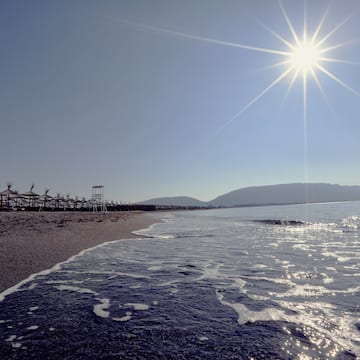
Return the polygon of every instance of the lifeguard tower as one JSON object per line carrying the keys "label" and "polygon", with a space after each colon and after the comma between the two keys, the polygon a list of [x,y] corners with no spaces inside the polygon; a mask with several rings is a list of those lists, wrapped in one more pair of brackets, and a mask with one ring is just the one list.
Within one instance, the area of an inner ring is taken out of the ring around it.
{"label": "lifeguard tower", "polygon": [[92,186],[92,200],[93,212],[103,212],[103,213],[107,212],[107,209],[105,204],[104,195],[104,186],[102,185],[96,185]]}

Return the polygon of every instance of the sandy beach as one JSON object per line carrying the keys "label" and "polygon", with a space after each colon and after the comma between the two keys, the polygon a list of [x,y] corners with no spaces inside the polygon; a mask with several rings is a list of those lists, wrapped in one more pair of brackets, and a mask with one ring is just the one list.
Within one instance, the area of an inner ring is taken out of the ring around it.
{"label": "sandy beach", "polygon": [[142,212],[109,212],[105,214],[100,213],[84,212],[1,212],[0,217],[0,292],[1,292],[23,280],[32,274],[49,268],[86,249],[107,241],[137,237],[130,232],[147,227],[156,221]]}

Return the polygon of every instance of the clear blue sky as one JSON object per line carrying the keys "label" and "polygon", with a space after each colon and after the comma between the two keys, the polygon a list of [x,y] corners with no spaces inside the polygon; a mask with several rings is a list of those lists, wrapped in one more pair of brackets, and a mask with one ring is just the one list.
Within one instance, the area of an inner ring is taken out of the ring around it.
{"label": "clear blue sky", "polygon": [[[39,193],[48,187],[55,193],[90,196],[92,184],[104,184],[106,198],[123,201],[141,201],[152,197],[188,195],[205,201],[240,187],[304,181],[304,129],[302,80],[298,79],[289,92],[290,76],[281,81],[233,121],[231,119],[286,70],[287,65],[272,66],[282,60],[284,56],[201,40],[200,37],[232,43],[277,50],[288,50],[287,46],[271,33],[267,27],[293,43],[293,37],[277,0],[110,0],[106,1],[76,0],[53,1],[1,0],[0,5],[0,143],[0,189],[5,188],[8,180],[22,193],[34,182]],[[313,80],[308,80],[307,127],[308,181],[360,185],[360,96],[319,70],[318,75],[324,95]],[[351,18],[327,39],[324,46],[344,44],[325,55],[360,63],[360,14],[355,12],[360,5],[358,0],[326,1],[307,1],[307,21],[309,33],[313,33],[327,8],[328,12],[319,36],[324,36],[352,13]],[[360,92],[360,64],[327,62],[324,67],[356,92]],[[304,19],[304,2],[300,0],[284,0],[282,4],[295,30],[302,34]]]}

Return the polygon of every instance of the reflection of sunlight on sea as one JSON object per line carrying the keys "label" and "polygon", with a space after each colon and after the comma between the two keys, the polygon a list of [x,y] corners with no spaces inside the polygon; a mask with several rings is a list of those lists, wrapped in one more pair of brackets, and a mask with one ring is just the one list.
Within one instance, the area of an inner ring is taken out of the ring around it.
{"label": "reflection of sunlight on sea", "polygon": [[[271,299],[275,301],[285,309],[293,310],[297,315],[286,315],[286,311],[270,307],[260,311],[250,311],[244,304],[225,301],[221,292],[217,292],[217,296],[220,302],[224,305],[232,307],[239,314],[239,323],[243,323],[247,321],[266,320],[282,320],[309,325],[309,329],[320,327],[322,330],[318,338],[309,330],[309,335],[313,342],[325,348],[329,347],[329,341],[327,337],[331,338],[335,333],[339,342],[346,347],[350,343],[346,340],[342,339],[344,334],[351,334],[354,330],[354,318],[350,316],[344,316],[343,313],[340,317],[331,312],[337,308],[330,304],[311,301],[306,301],[307,306],[302,306],[298,299],[314,298],[318,298],[340,294],[359,292],[360,288],[350,288],[346,290],[326,289],[326,285],[334,282],[334,278],[327,273],[330,270],[336,271],[334,267],[326,267],[323,272],[295,271],[291,272],[289,269],[297,266],[289,261],[280,261],[286,270],[286,278],[299,282],[305,282],[305,284],[301,284],[288,280],[269,278],[261,278],[269,282],[286,284],[288,290],[284,292],[273,292],[269,291],[266,295],[253,294],[246,285],[249,280],[255,281],[260,279],[252,275],[247,278],[243,276],[239,283],[233,282],[231,286],[237,288],[240,293],[246,294],[251,298],[258,301],[262,301]],[[319,244],[307,244],[305,239],[305,242],[293,245],[292,248],[295,251],[318,253],[319,249]],[[221,271],[222,267],[217,264],[210,272],[207,266],[204,270],[204,274],[195,280],[200,280],[206,278],[221,279]],[[248,267],[262,273],[273,270],[270,266],[262,263],[253,263]],[[320,225],[310,227],[312,231],[331,231],[328,229],[336,227],[331,224],[330,226]],[[316,279],[324,285],[310,285],[307,283]],[[296,298],[298,302],[283,300],[287,298]],[[329,353],[338,351],[337,347],[329,349]],[[295,242],[298,240],[287,238],[285,241]],[[237,250],[237,255],[245,255],[238,250]],[[281,239],[276,247],[285,240]],[[334,232],[338,232],[338,230],[334,228]],[[333,319],[332,323],[329,319]]]}
{"label": "reflection of sunlight on sea", "polygon": [[[355,270],[352,276],[359,277],[358,259],[360,254],[357,245],[357,231],[360,218],[355,216],[349,216],[337,222],[332,221],[324,222],[304,222],[304,226],[264,227],[256,230],[262,237],[255,237],[243,223],[241,231],[247,231],[247,244],[251,243],[254,251],[245,253],[254,261],[244,262],[249,265],[243,270],[252,270],[254,274],[242,276],[241,287],[232,282],[232,287],[238,288],[239,292],[245,294],[255,300],[272,300],[285,309],[292,310],[297,315],[287,315],[285,311],[270,307],[260,311],[249,311],[245,304],[224,301],[222,292],[216,294],[222,304],[232,307],[239,314],[239,322],[278,319],[309,325],[309,329],[320,329],[320,334],[317,339],[314,331],[307,331],[313,342],[325,348],[330,347],[328,338],[337,338],[338,343],[346,348],[351,347],[360,340],[353,332],[359,333],[356,327],[357,318],[351,313],[347,314],[336,306],[337,302],[327,302],[329,298],[356,294],[360,292],[360,287],[356,286],[344,288],[338,275],[351,276],[342,270]],[[256,282],[260,279],[253,275],[266,273],[272,275],[261,279],[272,283],[275,291],[262,291],[256,288]],[[239,255],[243,258],[244,254],[241,248],[228,251],[228,255]],[[221,229],[225,234],[236,233],[234,223],[225,230]],[[276,283],[285,283],[288,289],[280,292],[276,289]],[[273,263],[279,263],[284,272],[274,271]],[[270,255],[267,250],[272,248],[277,251],[276,256]],[[336,347],[329,350],[328,355],[339,351]],[[349,241],[346,233],[351,233],[353,241]],[[222,277],[220,265],[220,276],[216,268],[218,280]],[[326,298],[324,303],[315,301],[322,298]],[[243,239],[243,235],[236,235],[236,239]],[[357,264],[347,265],[355,260]],[[273,277],[276,273],[280,278]],[[269,259],[268,263],[263,261]],[[284,255],[287,260],[283,260]]]}

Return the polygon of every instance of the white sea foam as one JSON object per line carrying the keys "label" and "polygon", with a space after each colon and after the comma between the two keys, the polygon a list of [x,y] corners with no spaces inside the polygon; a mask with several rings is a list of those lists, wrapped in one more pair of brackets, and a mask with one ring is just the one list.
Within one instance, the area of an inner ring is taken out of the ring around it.
{"label": "white sea foam", "polygon": [[126,312],[126,315],[122,317],[118,318],[112,318],[112,320],[119,322],[125,322],[130,320],[131,318],[132,313],[130,312]]}
{"label": "white sea foam", "polygon": [[149,309],[149,305],[141,303],[125,303],[127,304],[123,304],[128,307],[133,307],[135,311],[136,310],[142,311],[147,310]]}
{"label": "white sea foam", "polygon": [[182,283],[182,280],[171,280],[169,281],[163,282],[156,285],[156,286],[161,287],[173,286],[175,284]]}
{"label": "white sea foam", "polygon": [[276,298],[297,297],[315,297],[322,296],[330,294],[337,292],[333,290],[328,290],[326,287],[318,285],[302,284],[295,284],[287,291],[285,293],[269,292],[269,295]]}
{"label": "white sea foam", "polygon": [[40,326],[34,325],[27,327],[27,330],[37,330],[39,327]]}
{"label": "white sea foam", "polygon": [[17,337],[17,335],[13,335],[15,334],[11,335],[4,341],[9,342],[13,342]]}
{"label": "white sea foam", "polygon": [[336,268],[332,267],[325,267],[325,269],[329,271],[333,271],[335,272],[338,270]]}
{"label": "white sea foam", "polygon": [[250,268],[257,269],[265,269],[269,267],[270,266],[262,264],[258,263],[260,264],[255,264]]}
{"label": "white sea foam", "polygon": [[[148,228],[140,230],[133,231],[132,234],[136,235],[141,237],[152,238],[156,237],[158,239],[162,239],[166,240],[175,238],[175,236],[170,234],[160,234],[155,231],[155,229],[159,223],[153,223],[155,224],[151,224]],[[171,214],[167,215],[164,215],[161,219],[162,222],[167,223],[172,223],[175,218],[176,217]]]}
{"label": "white sea foam", "polygon": [[265,301],[269,299],[268,296],[266,296],[255,294],[247,294],[247,296],[251,299],[258,301]]}
{"label": "white sea foam", "polygon": [[162,267],[160,266],[151,266],[146,269],[149,271],[158,271],[162,269]]}
{"label": "white sea foam", "polygon": [[360,264],[355,264],[351,265],[345,265],[344,268],[346,269],[355,270],[359,270],[360,268]]}
{"label": "white sea foam", "polygon": [[9,342],[10,342],[12,347],[15,348],[21,348],[22,346],[22,344],[18,341],[15,340],[20,340],[20,338],[16,337],[18,336],[14,334],[12,335],[11,335],[4,341]]}
{"label": "white sea foam", "polygon": [[246,288],[245,287],[247,283],[246,281],[240,278],[235,278],[233,281],[232,286],[238,289],[239,291],[240,292],[246,294],[247,292]]}
{"label": "white sea foam", "polygon": [[274,247],[279,247],[279,243],[272,242],[268,244],[271,246]]}
{"label": "white sea foam", "polygon": [[332,282],[334,282],[334,278],[329,276],[329,275],[325,273],[321,273],[322,277],[323,275],[323,280],[324,284],[334,283]]}
{"label": "white sea foam", "polygon": [[85,294],[92,294],[97,295],[99,294],[90,289],[77,287],[73,286],[65,285],[60,285],[55,287],[61,291],[70,291]]}
{"label": "white sea foam", "polygon": [[[116,276],[121,276],[139,279],[150,279],[150,276],[144,275],[145,274],[133,273],[126,272],[112,271],[101,271],[93,270],[95,271],[90,271],[80,272],[78,273],[83,273],[95,275],[111,275],[112,278]],[[108,279],[110,278],[109,276]]]}
{"label": "white sea foam", "polygon": [[[132,234],[139,236],[151,236],[151,234],[153,230],[159,223],[155,223],[153,224],[152,224],[147,228],[139,230],[133,231]],[[161,219],[162,222],[171,222],[173,221],[175,217],[171,214],[167,214],[169,215],[164,215]]]}
{"label": "white sea foam", "polygon": [[338,262],[344,262],[351,261],[353,258],[353,256],[349,257],[351,256],[338,256],[337,259]]}
{"label": "white sea foam", "polygon": [[198,281],[208,279],[222,279],[224,275],[220,275],[219,270],[220,272],[220,268],[224,265],[218,263],[218,264],[209,263],[204,267],[202,269],[202,274],[198,277],[193,280],[197,282]]}
{"label": "white sea foam", "polygon": [[254,280],[266,281],[276,283],[274,284],[279,284],[286,285],[290,287],[296,284],[288,279],[278,278],[263,277],[255,276],[250,276],[242,275],[242,278],[248,279],[249,281]]}
{"label": "white sea foam", "polygon": [[199,340],[201,341],[205,341],[209,340],[208,337],[204,336],[199,336]]}
{"label": "white sea foam", "polygon": [[[45,284],[51,285],[54,284],[81,284],[85,281],[81,280],[78,280],[69,279],[65,280],[51,280],[45,281]],[[67,270],[66,272],[68,272]]]}
{"label": "white sea foam", "polygon": [[224,295],[220,291],[216,291],[216,296],[222,305],[227,306],[233,309],[237,313],[238,317],[238,323],[243,324],[249,321],[252,322],[256,321],[281,320],[286,320],[287,316],[285,315],[284,311],[278,309],[272,308],[267,308],[263,310],[259,311],[252,311],[247,308],[244,304],[238,303],[234,303],[224,300]]}
{"label": "white sea foam", "polygon": [[316,250],[311,248],[311,246],[307,244],[303,243],[298,243],[300,244],[295,244],[293,245],[293,249],[296,249],[305,251],[309,251],[316,252]]}
{"label": "white sea foam", "polygon": [[142,285],[140,284],[135,284],[137,285],[132,285],[128,287],[131,289],[138,289],[142,288]]}
{"label": "white sea foam", "polygon": [[96,300],[100,301],[100,304],[98,304],[94,305],[93,310],[94,313],[98,316],[102,318],[108,318],[110,314],[110,312],[106,310],[110,307],[110,300],[106,298],[96,298]]}

